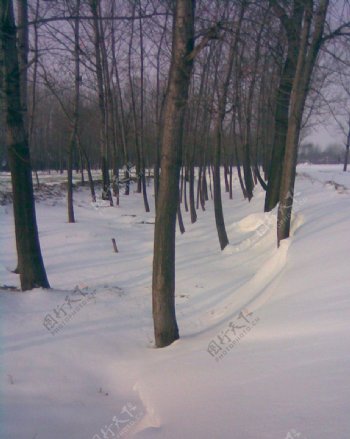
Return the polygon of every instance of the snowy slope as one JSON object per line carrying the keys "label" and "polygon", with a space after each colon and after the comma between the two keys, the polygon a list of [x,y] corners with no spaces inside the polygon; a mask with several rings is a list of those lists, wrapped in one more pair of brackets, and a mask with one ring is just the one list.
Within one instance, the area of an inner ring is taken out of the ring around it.
{"label": "snowy slope", "polygon": [[[174,439],[265,439],[350,439],[348,414],[350,407],[350,353],[349,292],[350,204],[349,191],[324,183],[330,179],[350,188],[350,173],[343,174],[340,167],[299,166],[295,200],[297,214],[293,219],[293,236],[277,250],[275,246],[275,214],[262,214],[264,194],[259,188],[250,204],[243,200],[236,179],[234,201],[224,196],[224,211],[230,245],[221,253],[216,234],[212,202],[208,202],[206,212],[198,212],[198,222],[192,226],[188,214],[184,214],[186,233],[177,238],[177,313],[181,339],[166,349],[154,349],[151,313],[151,277],[153,229],[154,213],[144,214],[140,194],[123,197],[119,208],[90,204],[88,190],[80,189],[75,196],[77,224],[66,224],[65,199],[48,199],[37,204],[41,244],[52,291],[0,292],[1,320],[1,365],[2,439],[91,439],[123,437]],[[16,265],[11,206],[1,206],[0,225],[0,265],[0,284],[18,285],[18,278],[9,271]],[[113,253],[111,240],[114,236],[120,253]]]}

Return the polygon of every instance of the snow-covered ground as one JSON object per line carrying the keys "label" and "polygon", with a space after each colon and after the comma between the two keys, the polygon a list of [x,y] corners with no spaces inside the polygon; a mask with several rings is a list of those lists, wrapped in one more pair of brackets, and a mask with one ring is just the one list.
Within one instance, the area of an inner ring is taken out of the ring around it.
{"label": "snow-covered ground", "polygon": [[[141,195],[122,196],[120,208],[107,207],[103,202],[91,205],[88,189],[80,188],[75,194],[76,224],[66,224],[65,199],[55,196],[36,203],[43,255],[52,290],[24,292],[0,290],[1,322],[1,417],[0,438],[7,439],[102,439],[131,437],[141,439],[350,439],[350,379],[350,269],[350,172],[343,174],[340,166],[303,166],[299,166],[295,199],[296,215],[293,220],[293,236],[276,249],[275,213],[263,215],[264,192],[257,187],[252,203],[244,201],[236,179],[233,201],[223,194],[225,218],[230,244],[223,253],[219,249],[212,202],[207,203],[206,212],[198,211],[198,223],[191,225],[188,213],[183,212],[187,233],[177,236],[177,315],[181,338],[168,348],[154,349],[151,302],[151,277],[154,211],[144,213]],[[12,205],[0,206],[0,285],[19,286],[18,277],[10,272],[16,265]],[[113,253],[111,238],[116,239],[120,253]],[[336,187],[326,181],[333,181],[343,186]]]}

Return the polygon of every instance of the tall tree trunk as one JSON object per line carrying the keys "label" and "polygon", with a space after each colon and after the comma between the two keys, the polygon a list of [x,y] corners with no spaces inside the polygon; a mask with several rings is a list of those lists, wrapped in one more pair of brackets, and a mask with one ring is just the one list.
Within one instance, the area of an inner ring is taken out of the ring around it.
{"label": "tall tree trunk", "polygon": [[289,237],[290,229],[296,171],[298,147],[304,107],[313,70],[321,44],[325,21],[329,0],[321,0],[313,13],[314,1],[308,0],[305,9],[303,26],[301,36],[296,73],[293,82],[290,110],[289,114],[284,163],[281,181],[280,198],[279,203],[277,223],[277,243],[280,244],[280,241]]}
{"label": "tall tree trunk", "polygon": [[227,246],[229,242],[226,231],[223,213],[221,194],[220,168],[221,160],[221,148],[222,126],[222,120],[219,120],[216,125],[216,138],[215,140],[216,144],[214,156],[213,186],[214,194],[214,206],[216,226],[221,250],[223,250]]}
{"label": "tall tree trunk", "polygon": [[161,52],[163,45],[163,41],[166,35],[167,29],[168,18],[166,15],[165,20],[165,24],[161,35],[159,47],[157,52],[156,73],[156,155],[154,167],[154,188],[155,204],[155,208],[157,208],[157,202],[159,186],[159,179],[160,175],[159,171],[160,167],[160,147],[161,129],[162,125],[161,121],[164,107],[164,98],[161,97],[160,75],[161,57]]}
{"label": "tall tree trunk", "polygon": [[190,209],[191,223],[195,223],[197,219],[197,215],[195,205],[195,192],[194,188],[195,176],[194,164],[192,162],[189,167],[189,199]]}
{"label": "tall tree trunk", "polygon": [[265,27],[266,17],[267,19],[268,10],[266,8],[257,37],[257,41],[255,47],[251,82],[249,86],[246,113],[244,144],[244,157],[243,164],[245,185],[248,201],[250,201],[253,196],[254,183],[251,164],[251,153],[252,141],[251,124],[253,105],[254,91],[257,78],[260,59],[261,39],[262,33]]}
{"label": "tall tree trunk", "polygon": [[13,190],[13,202],[15,225],[16,243],[18,258],[18,264],[20,268],[20,278],[22,290],[28,290],[37,287],[50,288],[44,266],[40,246],[36,218],[28,140],[28,135],[24,125],[22,113],[23,110],[20,91],[20,73],[18,61],[18,54],[16,44],[16,30],[14,18],[13,4],[11,0],[1,0],[0,5],[0,40],[2,56],[4,67],[4,81],[7,143]]}
{"label": "tall tree trunk", "polygon": [[[229,191],[229,181],[228,177],[229,171],[228,166],[226,162],[225,158],[224,156],[224,175],[225,191],[226,192],[228,193]],[[224,155],[225,156],[225,152]]]}
{"label": "tall tree trunk", "polygon": [[199,209],[199,205],[200,197],[202,196],[201,192],[202,180],[202,166],[199,167],[199,168],[197,184],[196,199],[196,209]]}
{"label": "tall tree trunk", "polygon": [[181,234],[185,233],[185,229],[182,216],[181,208],[180,203],[178,204],[177,215],[179,227]]}
{"label": "tall tree trunk", "polygon": [[103,186],[103,198],[112,200],[110,188],[110,182],[108,164],[108,130],[106,129],[107,125],[106,104],[106,99],[104,87],[103,72],[103,68],[101,56],[101,39],[99,21],[99,4],[100,0],[90,0],[90,7],[93,18],[94,39],[96,66],[96,75],[97,79],[98,95],[100,118],[100,148],[101,162]]}
{"label": "tall tree trunk", "polygon": [[[74,81],[75,87],[74,106],[72,122],[70,143],[68,148],[67,171],[67,196],[68,218],[68,223],[74,223],[75,221],[73,199],[72,163],[73,153],[77,146],[79,115],[80,89],[80,55],[79,38],[80,34],[79,29],[79,20],[77,17],[74,22],[74,54],[75,70]],[[80,0],[76,0],[76,9],[75,13],[78,18],[80,11]]]}
{"label": "tall tree trunk", "polygon": [[142,188],[141,185],[141,156],[139,140],[139,128],[137,118],[136,106],[136,102],[134,90],[134,82],[132,74],[132,53],[133,49],[134,27],[135,15],[136,3],[134,2],[132,6],[132,15],[130,35],[129,43],[128,58],[128,75],[130,91],[132,114],[133,125],[134,131],[134,135],[136,158],[136,165],[137,193],[141,193]]}
{"label": "tall tree trunk", "polygon": [[288,119],[291,96],[292,86],[296,71],[300,40],[300,36],[304,5],[302,0],[294,0],[293,16],[290,18],[281,11],[275,0],[271,0],[270,2],[280,17],[283,26],[287,34],[287,54],[282,73],[276,99],[274,132],[272,154],[269,168],[267,189],[266,193],[264,210],[267,212],[271,211],[277,204],[279,200],[282,172],[284,160],[286,140],[288,128]]}
{"label": "tall tree trunk", "polygon": [[[203,67],[201,76],[200,83],[197,100],[194,111],[195,115],[194,121],[194,125],[193,129],[194,133],[192,144],[193,145],[189,145],[188,158],[189,180],[189,201],[190,209],[191,223],[195,223],[197,220],[197,216],[195,202],[195,191],[194,187],[195,179],[195,157],[198,146],[199,128],[199,118],[201,110],[201,101],[198,97],[203,96],[205,88],[207,87],[208,71],[209,60],[211,56],[212,51],[210,50]],[[200,188],[200,175],[198,178],[198,188]]]}
{"label": "tall tree trunk", "polygon": [[179,198],[179,178],[181,162],[182,138],[185,109],[188,97],[188,92],[193,64],[193,60],[190,56],[193,49],[194,37],[194,22],[195,0],[177,0],[174,13],[173,24],[172,56],[164,108],[163,126],[161,136],[161,174],[159,187],[155,226],[154,243],[153,277],[152,284],[153,310],[155,341],[157,347],[163,347],[169,345],[179,337],[175,311],[175,242],[176,220]]}
{"label": "tall tree trunk", "polygon": [[18,46],[20,77],[20,91],[22,110],[23,125],[27,135],[28,135],[28,93],[27,89],[28,65],[29,40],[28,29],[28,0],[17,0],[18,21],[19,25],[18,32]]}
{"label": "tall tree trunk", "polygon": [[185,211],[188,212],[189,208],[188,210],[187,194],[187,190],[188,172],[186,167],[184,165],[183,167],[182,177],[183,185],[183,191],[184,203]]}
{"label": "tall tree trunk", "polygon": [[68,219],[68,223],[75,223],[74,209],[73,200],[73,158],[73,149],[75,145],[75,141],[72,133],[68,148],[67,157],[67,203]]}
{"label": "tall tree trunk", "polygon": [[238,149],[236,144],[234,149],[235,153],[236,164],[239,181],[244,198],[247,198],[247,192],[244,183],[241,171],[241,167],[239,158],[239,154]]}
{"label": "tall tree trunk", "polygon": [[[28,146],[30,149],[30,137],[28,127],[28,79],[28,59],[29,45],[28,12],[28,4],[27,0],[17,0],[18,23],[19,27],[17,35],[18,39],[18,57],[20,76],[20,91],[23,123],[26,134],[28,137]],[[19,262],[18,260],[16,269],[13,272],[19,275],[20,271]],[[38,176],[36,172],[37,180],[38,182]]]}
{"label": "tall tree trunk", "polygon": [[220,164],[221,166],[221,151],[223,126],[226,110],[227,98],[229,86],[231,79],[234,59],[236,52],[241,25],[243,18],[246,5],[244,1],[240,10],[237,27],[232,39],[227,61],[227,68],[224,81],[219,98],[217,115],[215,125],[215,138],[214,161],[213,183],[214,195],[214,203],[215,219],[218,236],[221,250],[223,250],[229,243],[225,226],[222,204],[221,193]]}
{"label": "tall tree trunk", "polygon": [[[115,177],[117,156],[116,139],[115,134],[116,114],[112,93],[110,73],[105,38],[105,32],[103,20],[99,20],[99,27],[100,55],[102,71],[104,96],[105,113],[104,122],[104,127],[106,147],[107,169],[108,189],[105,197],[110,201],[110,206],[113,206],[113,201],[109,173],[109,164],[108,154],[110,154],[112,161],[112,172]],[[97,9],[98,17],[101,17],[101,4],[98,0]]]}
{"label": "tall tree trunk", "polygon": [[120,117],[120,127],[122,147],[123,151],[124,167],[125,173],[124,171],[125,185],[125,195],[129,195],[130,191],[130,175],[128,166],[129,162],[129,158],[126,138],[125,127],[125,116],[123,100],[121,89],[119,74],[118,70],[116,57],[113,49],[113,61],[114,71],[116,79],[117,91],[119,105]]}
{"label": "tall tree trunk", "polygon": [[350,140],[350,120],[349,118],[348,129],[348,133],[347,138],[346,149],[344,158],[344,162],[343,171],[346,172],[347,170],[348,162],[349,158]]}
{"label": "tall tree trunk", "polygon": [[[116,80],[112,85],[114,93],[113,92],[115,103],[114,107],[115,109],[115,116],[118,120],[118,125],[120,129],[120,136],[122,148],[124,168],[126,170],[124,176],[126,181],[125,186],[125,195],[129,195],[130,189],[130,183],[129,181],[130,177],[127,166],[129,161],[125,130],[125,117],[123,101],[116,55],[115,26],[115,22],[112,21],[111,32],[112,68],[112,77],[114,76]],[[115,174],[115,179],[114,183],[117,200],[117,205],[119,205],[119,167],[117,167]],[[115,2],[111,1],[111,15],[115,16]],[[116,130],[116,121],[114,121],[114,126]]]}
{"label": "tall tree trunk", "polygon": [[[36,91],[37,87],[38,57],[38,47],[39,45],[38,26],[36,22],[33,27],[34,27],[34,64],[33,68],[32,89],[32,93],[31,112],[30,117],[28,123],[28,137],[29,147],[30,149],[33,141],[34,125],[36,108]],[[36,0],[35,15],[35,21],[37,21],[39,13],[39,0]],[[39,190],[40,184],[38,173],[36,168],[32,170],[34,170],[37,186]]]}
{"label": "tall tree trunk", "polygon": [[[141,181],[142,185],[142,191],[145,210],[146,212],[150,212],[149,203],[148,204],[146,181],[145,167],[144,146],[144,50],[143,33],[142,18],[140,19],[140,23],[139,27],[140,35],[140,94],[140,152],[141,168],[139,177]],[[141,17],[142,15],[141,0],[139,3],[139,13]]]}
{"label": "tall tree trunk", "polygon": [[79,134],[78,135],[77,140],[77,144],[81,153],[81,154],[85,160],[89,183],[92,202],[96,202],[96,198],[95,187],[93,179],[91,170],[91,166],[89,158],[84,147],[82,146]]}

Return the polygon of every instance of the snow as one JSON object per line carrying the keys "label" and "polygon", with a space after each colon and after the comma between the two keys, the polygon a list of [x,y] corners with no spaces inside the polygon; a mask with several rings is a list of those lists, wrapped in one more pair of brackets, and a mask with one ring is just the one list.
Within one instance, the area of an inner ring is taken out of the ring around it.
{"label": "snow", "polygon": [[[0,289],[1,339],[1,418],[0,437],[6,439],[96,439],[121,437],[175,439],[213,438],[258,439],[348,439],[350,435],[348,416],[350,405],[350,330],[349,260],[350,236],[350,172],[342,173],[341,166],[321,166],[299,165],[296,185],[292,237],[276,249],[276,212],[263,214],[264,193],[258,187],[250,204],[243,199],[236,176],[233,201],[223,194],[225,220],[230,244],[222,253],[219,249],[212,202],[207,203],[206,212],[198,211],[198,222],[191,225],[189,215],[183,211],[186,233],[177,235],[177,315],[181,338],[166,349],[154,349],[151,301],[151,280],[153,235],[154,209],[152,196],[151,214],[144,213],[141,194],[121,196],[121,207],[109,207],[103,202],[91,204],[88,188],[79,188],[75,194],[76,225],[66,223],[65,199],[61,197],[42,199],[36,205],[43,255],[52,291],[38,289],[23,293]],[[12,205],[0,206],[0,284],[19,286],[18,277],[10,272],[16,264]],[[44,326],[44,318],[64,305],[69,318],[54,334]],[[211,341],[222,349],[216,354],[207,352]],[[116,238],[119,253],[113,253],[111,238]],[[332,180],[342,186],[327,183]]]}

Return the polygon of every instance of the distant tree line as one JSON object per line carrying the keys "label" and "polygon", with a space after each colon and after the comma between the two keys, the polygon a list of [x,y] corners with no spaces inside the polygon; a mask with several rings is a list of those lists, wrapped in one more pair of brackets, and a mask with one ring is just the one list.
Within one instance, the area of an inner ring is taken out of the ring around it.
{"label": "distant tree line", "polygon": [[338,144],[331,144],[324,148],[319,147],[319,146],[312,143],[301,143],[298,156],[298,162],[301,163],[324,164],[343,164],[346,151],[344,147]]}

